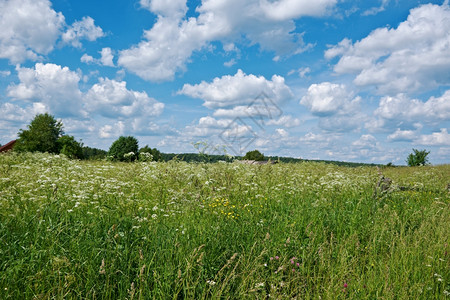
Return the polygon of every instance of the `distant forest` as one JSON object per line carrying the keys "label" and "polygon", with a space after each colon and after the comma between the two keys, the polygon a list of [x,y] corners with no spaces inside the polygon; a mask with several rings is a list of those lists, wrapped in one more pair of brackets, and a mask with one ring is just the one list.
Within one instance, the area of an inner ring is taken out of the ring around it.
{"label": "distant forest", "polygon": [[[189,162],[194,162],[215,163],[221,161],[230,162],[236,159],[241,160],[243,156],[238,156],[232,157],[224,155],[211,155],[195,153],[183,153],[179,154],[171,153],[161,153],[160,161],[168,161],[175,160]],[[343,166],[357,167],[362,166],[383,166],[379,164],[375,164],[359,163],[338,161],[324,160],[315,160],[301,159],[289,157],[265,156],[266,160],[277,161],[285,163],[298,163],[310,161],[319,162]],[[108,152],[104,150],[89,147],[85,146],[83,149],[83,158],[91,160],[100,160],[106,158]]]}

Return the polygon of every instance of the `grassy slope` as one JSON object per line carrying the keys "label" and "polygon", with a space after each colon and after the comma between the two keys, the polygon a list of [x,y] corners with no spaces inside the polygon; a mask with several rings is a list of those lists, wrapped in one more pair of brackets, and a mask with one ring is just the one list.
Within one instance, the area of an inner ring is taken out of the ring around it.
{"label": "grassy slope", "polygon": [[[374,189],[379,177],[376,168],[349,168],[316,163],[286,164],[259,166],[220,163],[214,164],[190,164],[182,162],[154,163],[136,163],[80,162],[43,154],[0,155],[0,299],[61,298],[139,299],[204,298],[271,298],[326,299],[411,299],[445,299],[450,292],[449,252],[450,234],[450,197],[446,187],[450,177],[450,166],[384,169],[383,173],[393,180],[393,189],[374,197]],[[396,189],[398,185],[408,188],[404,192]]]}

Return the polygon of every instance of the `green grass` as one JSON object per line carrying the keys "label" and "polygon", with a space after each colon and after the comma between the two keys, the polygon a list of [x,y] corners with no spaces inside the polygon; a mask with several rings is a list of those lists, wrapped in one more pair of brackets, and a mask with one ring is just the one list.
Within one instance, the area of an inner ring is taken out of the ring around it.
{"label": "green grass", "polygon": [[350,168],[317,163],[286,164],[255,166],[236,163],[192,164],[181,162],[155,163],[120,163],[73,161],[45,154],[12,154],[0,155],[0,299],[218,299],[389,299],[450,299],[450,293],[450,199],[447,185],[450,181],[450,165],[430,167],[382,169],[383,174],[393,180],[390,191],[373,194],[379,178],[377,170],[371,167]]}

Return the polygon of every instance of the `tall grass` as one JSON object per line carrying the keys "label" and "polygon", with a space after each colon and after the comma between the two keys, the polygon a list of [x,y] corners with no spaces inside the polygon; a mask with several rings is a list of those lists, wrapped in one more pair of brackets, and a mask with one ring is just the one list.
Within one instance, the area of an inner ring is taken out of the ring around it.
{"label": "tall grass", "polygon": [[255,166],[236,163],[192,164],[181,162],[155,163],[121,163],[72,161],[62,157],[43,154],[11,154],[0,155],[0,299],[184,299],[224,298],[237,299],[412,299],[445,299],[450,297],[449,247],[450,239],[450,197],[446,186],[450,181],[450,166],[382,169],[383,174],[394,180],[389,190],[373,193],[380,176],[375,168],[348,168],[316,163],[286,164]]}

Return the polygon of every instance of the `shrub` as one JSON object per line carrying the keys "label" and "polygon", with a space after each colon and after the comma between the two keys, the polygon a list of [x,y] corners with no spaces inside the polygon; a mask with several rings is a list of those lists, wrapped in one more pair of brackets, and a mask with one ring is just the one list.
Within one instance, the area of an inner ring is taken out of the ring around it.
{"label": "shrub", "polygon": [[425,150],[422,150],[420,151],[416,149],[412,149],[414,153],[410,153],[407,158],[406,163],[407,161],[408,166],[421,166],[429,164],[428,158],[427,157],[430,152]]}

